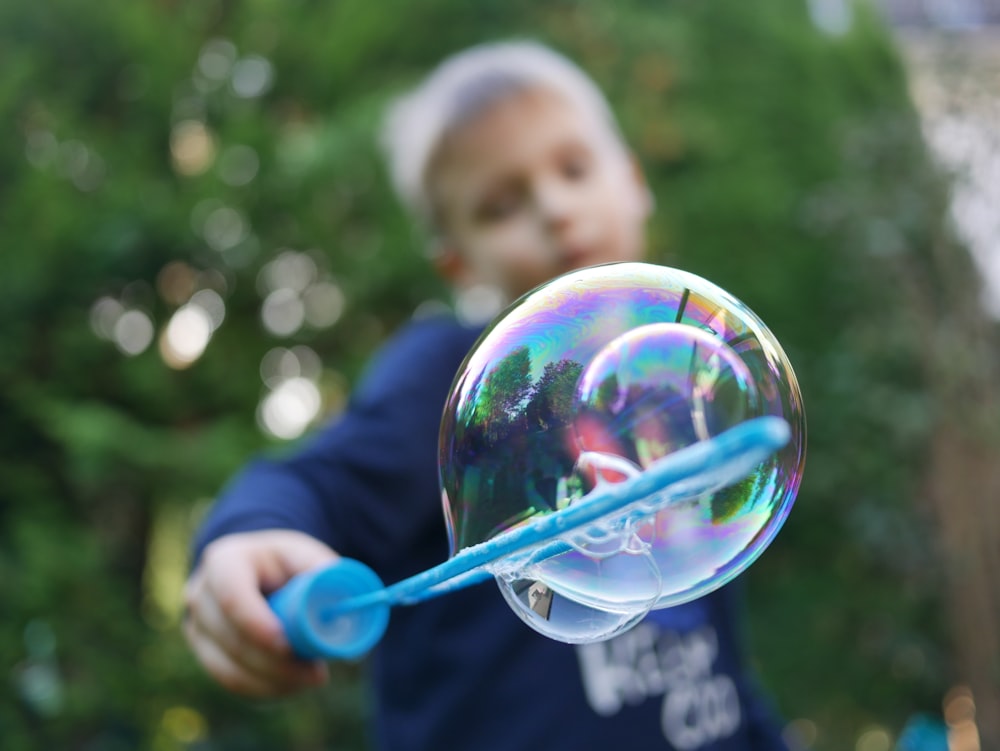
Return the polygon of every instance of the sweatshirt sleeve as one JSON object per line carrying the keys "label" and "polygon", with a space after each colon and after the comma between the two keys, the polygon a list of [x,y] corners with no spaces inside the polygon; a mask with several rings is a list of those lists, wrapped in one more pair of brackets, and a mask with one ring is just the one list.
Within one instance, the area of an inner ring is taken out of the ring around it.
{"label": "sweatshirt sleeve", "polygon": [[196,536],[194,546],[195,562],[207,544],[225,534],[266,529],[294,529],[319,538],[343,555],[364,561],[389,582],[413,572],[413,550],[429,537],[445,540],[437,467],[437,439],[443,406],[454,375],[476,334],[448,320],[437,319],[409,325],[375,357],[342,416],[310,437],[299,450],[284,458],[259,458],[252,462],[227,485]]}

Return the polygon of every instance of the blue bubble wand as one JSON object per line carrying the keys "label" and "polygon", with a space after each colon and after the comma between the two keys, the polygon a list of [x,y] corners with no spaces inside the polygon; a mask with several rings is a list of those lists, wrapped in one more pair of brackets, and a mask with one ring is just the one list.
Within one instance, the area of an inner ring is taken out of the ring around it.
{"label": "blue bubble wand", "polygon": [[376,645],[386,631],[391,606],[413,604],[490,579],[505,561],[509,566],[529,565],[572,549],[566,538],[574,532],[598,523],[623,530],[675,502],[688,500],[731,485],[751,474],[758,465],[787,444],[792,433],[785,419],[769,416],[748,420],[712,438],[684,447],[651,463],[645,470],[618,483],[601,482],[588,495],[571,505],[463,549],[443,563],[386,587],[372,569],[353,559],[342,558],[330,566],[297,575],[268,599],[282,623],[294,652],[305,659],[351,659],[359,657]]}

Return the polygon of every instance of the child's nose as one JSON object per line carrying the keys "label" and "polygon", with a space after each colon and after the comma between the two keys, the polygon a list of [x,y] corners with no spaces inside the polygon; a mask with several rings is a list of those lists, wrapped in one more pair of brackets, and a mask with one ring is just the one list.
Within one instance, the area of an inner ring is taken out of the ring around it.
{"label": "child's nose", "polygon": [[536,188],[536,201],[539,213],[547,225],[554,230],[559,230],[571,224],[580,209],[580,200],[569,185],[561,184],[555,180],[541,180]]}

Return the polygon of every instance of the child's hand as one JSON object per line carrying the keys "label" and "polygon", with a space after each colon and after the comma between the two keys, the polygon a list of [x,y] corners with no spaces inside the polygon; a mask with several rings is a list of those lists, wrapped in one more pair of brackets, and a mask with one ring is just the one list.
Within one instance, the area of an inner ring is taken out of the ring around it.
{"label": "child's hand", "polygon": [[329,547],[309,535],[289,530],[268,530],[256,532],[232,534],[219,538],[206,547],[199,565],[188,581],[185,591],[186,612],[184,633],[194,653],[208,673],[227,689],[240,694],[261,697],[279,696],[324,683],[328,677],[325,663],[301,661],[292,654],[280,623],[261,593],[275,591],[294,575],[333,561],[338,557]]}

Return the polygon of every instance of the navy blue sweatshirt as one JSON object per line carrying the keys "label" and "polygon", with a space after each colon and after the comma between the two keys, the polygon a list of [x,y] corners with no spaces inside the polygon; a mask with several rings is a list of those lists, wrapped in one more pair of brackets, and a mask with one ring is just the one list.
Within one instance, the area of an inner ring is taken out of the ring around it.
{"label": "navy blue sweatshirt", "polygon": [[[374,746],[380,751],[577,751],[599,747],[639,751],[786,751],[764,698],[756,691],[744,666],[739,637],[737,592],[731,585],[687,605],[655,611],[635,628],[606,642],[572,647],[536,634],[510,611],[494,583],[488,582],[416,605],[393,609],[386,634],[371,656],[374,697]],[[288,458],[254,461],[227,486],[196,538],[195,557],[209,541],[228,533],[274,528],[302,530],[324,541],[341,554],[365,562],[388,584],[442,562],[448,554],[437,469],[437,437],[443,406],[455,372],[479,333],[442,317],[409,324],[374,359],[345,413]]]}

